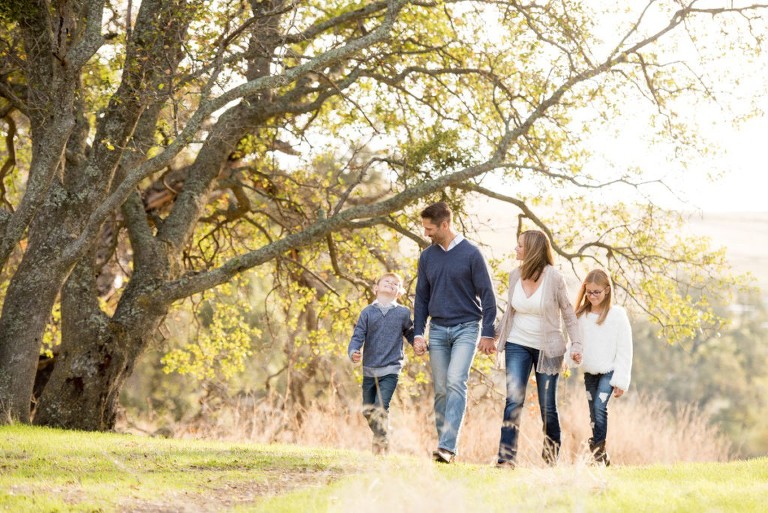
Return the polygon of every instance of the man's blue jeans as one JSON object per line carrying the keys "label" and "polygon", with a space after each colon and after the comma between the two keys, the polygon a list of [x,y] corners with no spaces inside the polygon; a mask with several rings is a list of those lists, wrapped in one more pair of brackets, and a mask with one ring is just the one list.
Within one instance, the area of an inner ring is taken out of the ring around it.
{"label": "man's blue jeans", "polygon": [[610,384],[613,375],[613,371],[603,374],[584,374],[584,381],[587,394],[592,431],[592,444],[596,445],[606,441],[608,415],[607,406],[613,392],[613,388]]}
{"label": "man's blue jeans", "polygon": [[398,382],[399,374],[390,374],[380,377],[363,377],[362,391],[363,399],[363,414],[367,421],[373,433],[373,445],[379,449],[385,450],[388,448],[389,440],[388,434],[389,422],[388,411],[391,400]]}
{"label": "man's blue jeans", "polygon": [[[506,398],[498,457],[498,462],[515,462],[517,454],[521,416],[526,396],[527,383],[531,372],[539,358],[539,350],[508,342],[505,346],[506,380]],[[548,462],[553,463],[561,442],[561,433],[556,400],[558,379],[560,375],[552,375],[535,372],[538,394],[538,398],[543,426],[543,430],[546,436],[544,444],[544,457]]]}
{"label": "man's blue jeans", "polygon": [[430,322],[429,335],[429,351],[435,397],[434,401],[435,419],[438,438],[438,448],[442,448],[456,454],[459,436],[465,412],[467,399],[467,383],[472,362],[477,348],[480,326],[479,321],[472,321],[447,328]]}

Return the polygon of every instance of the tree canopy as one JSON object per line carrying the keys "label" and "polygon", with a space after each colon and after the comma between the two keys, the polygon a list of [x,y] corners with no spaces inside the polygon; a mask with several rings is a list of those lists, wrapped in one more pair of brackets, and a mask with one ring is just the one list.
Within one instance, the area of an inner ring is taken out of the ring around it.
{"label": "tree canopy", "polygon": [[[728,88],[700,72],[734,48],[747,58],[762,51],[766,5],[687,1],[650,1],[641,7],[579,1],[518,2],[501,0],[257,1],[148,0],[115,4],[104,0],[12,1],[0,6],[0,117],[5,123],[0,218],[0,258],[5,278],[0,330],[0,417],[45,424],[87,429],[112,428],[120,389],[173,303],[228,283],[248,269],[270,275],[270,297],[291,303],[284,308],[286,328],[321,344],[348,325],[350,298],[383,269],[407,269],[413,262],[396,258],[403,242],[422,247],[417,211],[429,202],[445,198],[463,220],[479,196],[507,202],[520,212],[518,229],[536,227],[548,232],[558,254],[578,271],[598,265],[608,268],[626,297],[649,314],[670,343],[685,339],[720,323],[707,298],[727,293],[739,280],[728,274],[723,252],[679,233],[678,219],[652,202],[588,204],[589,192],[619,183],[640,188],[647,170],[627,162],[604,177],[590,169],[589,132],[619,130],[625,105],[641,104],[651,111],[646,130],[679,161],[702,146],[683,113],[691,101],[709,101]],[[721,30],[723,48],[703,48],[695,63],[671,50],[682,41],[696,47],[707,30]],[[59,327],[56,363],[43,379],[38,371],[42,345],[53,322]],[[218,317],[218,340],[240,321]],[[520,184],[535,184],[537,192],[514,195]],[[554,197],[557,209],[543,206]]]}

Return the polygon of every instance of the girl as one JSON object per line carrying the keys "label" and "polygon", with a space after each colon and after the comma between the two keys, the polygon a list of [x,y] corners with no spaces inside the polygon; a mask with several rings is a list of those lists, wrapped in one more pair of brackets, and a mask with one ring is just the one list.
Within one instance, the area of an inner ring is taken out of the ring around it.
{"label": "girl", "polygon": [[[575,313],[579,321],[579,326],[583,343],[583,351],[581,362],[588,402],[592,431],[592,436],[589,440],[589,448],[596,462],[609,466],[610,460],[605,447],[607,431],[607,406],[611,395],[618,398],[629,388],[633,352],[631,327],[625,310],[621,306],[612,305],[612,287],[608,274],[601,270],[597,269],[589,272],[581,286],[577,297]],[[577,364],[580,360],[573,357]]]}
{"label": "girl", "polygon": [[499,325],[498,338],[499,361],[506,364],[506,400],[497,461],[497,466],[514,468],[517,454],[520,421],[526,394],[526,388],[531,371],[535,371],[539,402],[545,436],[542,457],[548,465],[555,465],[562,439],[556,400],[558,378],[566,350],[566,337],[562,327],[564,323],[572,344],[571,353],[575,362],[579,360],[581,349],[577,320],[568,296],[564,277],[553,266],[554,261],[550,243],[546,235],[538,230],[528,230],[519,235],[515,258],[521,261],[521,265],[510,273],[507,309]]}

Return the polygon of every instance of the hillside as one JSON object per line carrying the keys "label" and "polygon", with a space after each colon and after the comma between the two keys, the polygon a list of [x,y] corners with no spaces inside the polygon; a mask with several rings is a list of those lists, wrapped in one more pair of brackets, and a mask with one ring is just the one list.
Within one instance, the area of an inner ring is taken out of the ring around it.
{"label": "hillside", "polygon": [[764,511],[768,464],[768,458],[737,462],[639,466],[592,467],[582,463],[546,468],[497,469],[489,465],[438,465],[427,458],[397,457],[374,458],[370,454],[297,446],[242,444],[194,440],[170,440],[115,434],[75,432],[25,426],[0,426],[0,511],[27,512],[242,512],[357,512],[368,513],[410,511],[424,513],[546,511],[553,513],[577,511],[689,512],[712,511],[747,512]]}
{"label": "hillside", "polygon": [[689,227],[692,233],[710,237],[716,245],[726,247],[728,259],[736,271],[753,273],[756,283],[761,288],[764,298],[768,293],[768,211],[757,213],[713,213],[691,214],[689,218]]}
{"label": "hillside", "polygon": [[[688,223],[686,228],[691,234],[709,237],[712,241],[714,247],[726,247],[728,260],[737,273],[750,273],[754,276],[756,285],[760,287],[764,297],[768,295],[768,212],[753,212],[743,213],[734,212],[730,213],[688,213]],[[488,246],[487,254],[491,258],[513,258],[516,242],[514,235],[517,225],[517,211],[501,202],[491,200],[478,203],[475,207],[476,217],[481,227],[477,236],[481,242]],[[511,261],[507,267],[513,267]]]}

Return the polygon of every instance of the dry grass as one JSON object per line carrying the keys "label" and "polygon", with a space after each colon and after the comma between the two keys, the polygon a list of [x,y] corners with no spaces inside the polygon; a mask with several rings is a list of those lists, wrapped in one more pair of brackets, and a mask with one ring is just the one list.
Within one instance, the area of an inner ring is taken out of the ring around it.
{"label": "dry grass", "polygon": [[[659,398],[636,396],[630,393],[619,399],[612,398],[609,407],[608,449],[614,464],[635,465],[700,461],[727,461],[733,455],[730,443],[711,426],[703,414],[690,407],[675,411]],[[201,420],[174,426],[172,436],[269,443],[278,442],[369,451],[372,434],[361,414],[359,404],[333,403],[315,404],[302,412],[303,421],[297,422],[294,414],[285,412],[270,400],[252,401],[242,400],[237,404],[217,411]],[[391,448],[394,453],[428,456],[437,444],[430,397],[408,398],[403,395],[394,397],[391,407]],[[470,401],[459,445],[459,460],[472,463],[489,464],[495,461],[504,399],[496,393],[493,398],[487,395]],[[591,434],[585,392],[573,378],[562,384],[559,391],[559,405],[563,438],[561,463],[584,463],[587,459],[586,441]],[[519,465],[527,467],[543,467],[540,456],[542,440],[541,423],[533,385],[529,387],[529,394],[522,423],[518,461]]]}

